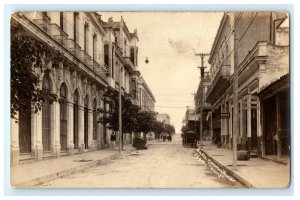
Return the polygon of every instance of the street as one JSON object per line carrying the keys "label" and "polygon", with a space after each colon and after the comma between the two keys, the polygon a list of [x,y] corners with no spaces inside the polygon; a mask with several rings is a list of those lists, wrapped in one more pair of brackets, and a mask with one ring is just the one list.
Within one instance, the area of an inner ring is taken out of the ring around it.
{"label": "street", "polygon": [[52,181],[35,187],[50,188],[225,188],[240,187],[240,185],[233,185],[233,184],[220,179],[214,175],[200,162],[194,158],[193,153],[194,149],[190,148],[184,148],[181,143],[181,139],[180,135],[175,135],[172,142],[167,141],[165,142],[150,142],[147,150],[139,150],[139,152],[134,152],[111,161],[108,164],[90,168],[78,173]]}

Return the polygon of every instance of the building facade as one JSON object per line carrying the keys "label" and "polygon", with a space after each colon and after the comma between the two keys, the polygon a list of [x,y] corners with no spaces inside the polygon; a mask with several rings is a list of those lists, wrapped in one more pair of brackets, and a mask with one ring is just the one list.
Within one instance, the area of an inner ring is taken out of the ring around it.
{"label": "building facade", "polygon": [[141,108],[141,109],[146,111],[150,111],[154,112],[155,108],[155,98],[143,77],[138,77],[137,87],[138,91],[138,104]]}
{"label": "building facade", "polygon": [[[12,24],[17,24],[23,27],[24,34],[28,35],[33,39],[41,41],[46,44],[51,51],[58,52],[63,59],[59,60],[44,59],[42,68],[32,68],[40,79],[39,89],[49,89],[52,93],[57,94],[59,101],[51,102],[47,100],[43,102],[42,109],[37,112],[17,113],[18,124],[11,118],[11,164],[15,165],[30,160],[41,160],[45,158],[97,150],[109,147],[109,136],[111,131],[97,121],[98,117],[103,114],[96,111],[100,108],[105,111],[109,109],[102,97],[103,93],[107,87],[111,87],[125,94],[131,94],[133,90],[130,84],[131,78],[138,77],[137,48],[137,31],[130,33],[123,19],[115,23],[111,18],[105,23],[97,12],[23,12],[13,14],[11,18]],[[131,139],[125,135],[125,141]]]}
{"label": "building facade", "polygon": [[[262,156],[267,152],[266,147],[269,131],[266,132],[264,127],[270,125],[262,117],[262,100],[259,95],[262,89],[283,76],[289,73],[289,35],[288,28],[282,28],[281,25],[288,20],[288,16],[284,13],[270,12],[243,12],[239,13],[225,13],[222,19],[210,53],[209,63],[211,64],[211,84],[207,92],[207,97],[206,101],[211,104],[213,134],[219,137],[223,147],[232,148],[233,119],[233,80],[234,66],[237,65],[238,71],[238,109],[239,117],[238,149],[244,149]],[[285,130],[284,137],[288,137],[289,132]]]}
{"label": "building facade", "polygon": [[157,116],[157,121],[162,122],[168,124],[170,124],[170,118],[169,114],[165,113],[161,113],[160,115],[160,112]]}
{"label": "building facade", "polygon": [[[206,102],[206,95],[209,87],[211,83],[211,79],[210,74],[209,72],[204,72],[203,76],[200,81],[197,91],[194,97],[195,107],[195,114],[198,114],[198,120],[197,118],[198,123],[201,123],[202,127],[203,136],[208,137],[208,136],[212,137],[213,136],[212,127],[212,120],[210,116],[211,116],[211,108],[210,104]],[[202,109],[202,117],[200,117],[201,113],[201,107]],[[200,135],[200,131],[199,129],[199,133]]]}

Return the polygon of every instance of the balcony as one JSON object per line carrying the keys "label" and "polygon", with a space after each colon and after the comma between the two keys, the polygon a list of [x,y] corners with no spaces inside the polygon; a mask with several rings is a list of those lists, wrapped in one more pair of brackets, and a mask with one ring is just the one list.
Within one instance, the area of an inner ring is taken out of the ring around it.
{"label": "balcony", "polygon": [[207,95],[206,101],[212,105],[214,104],[214,103],[219,97],[226,89],[230,84],[230,65],[222,65],[219,69],[219,70],[215,76],[212,83],[209,88],[206,95]]}
{"label": "balcony", "polygon": [[126,64],[125,64],[128,69],[130,73],[134,73],[136,70],[136,68],[130,59],[130,57],[124,57]]}
{"label": "balcony", "polygon": [[[257,76],[259,80],[258,83],[258,89],[261,90],[273,82],[279,79],[283,76],[289,73],[289,46],[275,45],[263,41],[259,41],[249,53],[240,65],[239,70],[239,85],[242,85],[242,83],[246,82],[249,77]],[[259,74],[259,76],[256,75]]]}
{"label": "balcony", "polygon": [[65,33],[57,24],[51,23],[50,22],[50,18],[46,16],[42,17],[44,18],[39,19],[35,19],[33,20],[34,24],[38,26],[41,30],[49,36],[55,41],[68,51],[75,57],[81,61],[86,66],[92,71],[103,79],[107,81],[107,71],[108,73],[107,67],[103,66],[102,66],[98,63],[90,56],[83,50],[81,50],[81,48],[73,39],[69,39],[68,34]]}

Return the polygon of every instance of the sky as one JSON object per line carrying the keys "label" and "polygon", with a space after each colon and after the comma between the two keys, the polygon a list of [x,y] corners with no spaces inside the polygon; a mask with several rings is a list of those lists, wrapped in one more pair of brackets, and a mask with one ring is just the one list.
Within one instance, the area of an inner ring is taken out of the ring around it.
{"label": "sky", "polygon": [[[113,16],[113,21],[119,21],[122,16],[130,32],[133,32],[136,27],[139,39],[138,48],[139,46],[138,69],[155,97],[156,101],[155,106],[155,111],[161,113],[167,113],[170,115],[171,123],[176,128],[176,133],[180,133],[182,123],[187,107],[194,108],[194,98],[193,94],[196,93],[200,80],[200,72],[197,67],[201,65],[201,60],[199,56],[195,56],[195,53],[209,53],[210,51],[218,28],[223,14],[222,12],[100,12],[104,21]],[[205,66],[209,68],[209,64],[207,63],[208,57],[205,58]],[[150,63],[144,63],[147,56]]]}

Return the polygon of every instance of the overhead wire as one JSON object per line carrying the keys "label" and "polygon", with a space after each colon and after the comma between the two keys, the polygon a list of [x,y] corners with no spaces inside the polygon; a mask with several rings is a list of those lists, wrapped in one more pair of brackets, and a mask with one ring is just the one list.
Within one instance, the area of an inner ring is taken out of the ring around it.
{"label": "overhead wire", "polygon": [[[254,20],[258,14],[258,12],[256,12],[255,16],[254,16],[244,32],[243,32],[242,36],[244,37],[244,36],[250,27],[253,23]],[[234,47],[233,49],[223,61],[221,64],[219,64],[217,69],[219,69],[228,59],[235,50],[236,52],[236,50]],[[236,22],[234,27],[238,24]],[[229,36],[227,39],[228,41]],[[239,41],[241,40],[240,38]]]}

